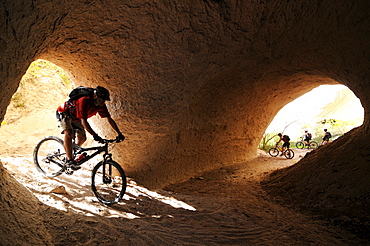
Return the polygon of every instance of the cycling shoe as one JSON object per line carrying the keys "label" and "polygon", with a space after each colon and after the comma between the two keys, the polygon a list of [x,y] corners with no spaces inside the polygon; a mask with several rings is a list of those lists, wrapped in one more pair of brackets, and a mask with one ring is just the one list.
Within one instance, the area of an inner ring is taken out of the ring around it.
{"label": "cycling shoe", "polygon": [[67,167],[68,167],[75,171],[80,169],[81,167],[73,160],[71,160],[66,163]]}

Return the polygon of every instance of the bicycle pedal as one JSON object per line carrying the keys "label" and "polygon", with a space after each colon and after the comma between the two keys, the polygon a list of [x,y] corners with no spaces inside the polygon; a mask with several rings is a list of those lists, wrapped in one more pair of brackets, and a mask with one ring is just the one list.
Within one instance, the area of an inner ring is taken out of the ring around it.
{"label": "bicycle pedal", "polygon": [[74,171],[76,171],[80,169],[81,167],[75,164],[76,165],[70,165],[70,167],[68,167]]}
{"label": "bicycle pedal", "polygon": [[68,169],[70,169],[74,171],[79,170],[81,168],[80,165],[79,165],[76,163],[67,163],[66,165]]}
{"label": "bicycle pedal", "polygon": [[70,170],[70,168],[67,168],[65,171],[65,172],[67,175],[71,175],[75,172],[72,170]]}

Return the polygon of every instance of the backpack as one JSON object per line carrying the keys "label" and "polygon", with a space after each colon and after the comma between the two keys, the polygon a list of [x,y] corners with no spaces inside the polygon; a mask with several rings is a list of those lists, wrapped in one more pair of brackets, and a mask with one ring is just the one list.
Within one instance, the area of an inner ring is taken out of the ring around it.
{"label": "backpack", "polygon": [[311,140],[312,138],[312,134],[310,133],[308,133],[308,136]]}
{"label": "backpack", "polygon": [[68,101],[71,102],[76,100],[82,97],[87,96],[89,97],[93,95],[94,93],[94,88],[87,87],[81,86],[78,87],[74,89],[70,92]]}
{"label": "backpack", "polygon": [[326,132],[327,137],[329,138],[333,137],[332,136],[330,132]]}
{"label": "backpack", "polygon": [[284,140],[289,141],[290,141],[290,137],[288,135],[284,135],[283,138]]}

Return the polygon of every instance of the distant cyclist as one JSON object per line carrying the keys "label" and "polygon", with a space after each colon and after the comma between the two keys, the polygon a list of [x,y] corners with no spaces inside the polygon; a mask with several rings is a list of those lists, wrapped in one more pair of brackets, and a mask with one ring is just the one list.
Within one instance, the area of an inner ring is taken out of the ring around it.
{"label": "distant cyclist", "polygon": [[92,93],[87,96],[82,96],[76,100],[72,100],[67,101],[57,108],[57,117],[60,122],[60,126],[64,135],[64,146],[67,158],[67,165],[74,170],[78,170],[81,167],[75,163],[72,152],[74,133],[76,130],[77,138],[77,143],[80,147],[86,140],[86,135],[85,130],[87,130],[93,137],[95,141],[101,142],[102,138],[94,131],[87,120],[98,113],[102,118],[106,118],[110,126],[118,133],[117,139],[122,140],[125,138],[119,129],[115,121],[111,117],[105,104],[106,101],[110,101],[109,91],[103,87],[99,86],[94,89],[90,88]]}
{"label": "distant cyclist", "polygon": [[312,138],[312,134],[309,132],[307,131],[309,130],[305,130],[305,133],[303,137],[303,141],[307,144],[309,144],[309,143]]}
{"label": "distant cyclist", "polygon": [[324,137],[322,139],[322,143],[321,141],[320,145],[324,145],[326,141],[327,144],[328,143],[330,138],[332,137],[331,133],[326,130],[328,129],[324,129]]}
{"label": "distant cyclist", "polygon": [[283,155],[285,148],[288,149],[289,149],[290,145],[290,137],[287,135],[283,135],[280,133],[278,133],[279,138],[280,138],[278,142],[276,143],[278,144],[282,141],[283,141],[282,152],[281,156],[282,155]]}

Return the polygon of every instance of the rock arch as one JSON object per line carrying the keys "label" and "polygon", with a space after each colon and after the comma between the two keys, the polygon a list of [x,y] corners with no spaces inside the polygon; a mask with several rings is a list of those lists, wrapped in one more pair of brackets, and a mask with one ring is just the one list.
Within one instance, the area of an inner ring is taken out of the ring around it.
{"label": "rock arch", "polygon": [[[127,136],[127,141],[117,151],[117,155],[122,159],[127,172],[141,183],[150,187],[162,187],[197,172],[235,161],[253,157],[262,133],[279,109],[292,100],[320,84],[339,83],[346,85],[360,98],[365,110],[365,117],[361,132],[368,136],[369,85],[369,4],[366,0],[353,3],[344,0],[329,4],[314,0],[302,3],[274,1],[201,1],[189,3],[182,3],[155,1],[123,3],[119,0],[106,3],[93,1],[61,3],[56,8],[52,1],[40,1],[33,3],[23,0],[1,3],[0,32],[0,50],[3,55],[0,61],[1,88],[0,109],[0,120],[4,115],[6,107],[22,76],[31,62],[39,58],[48,60],[65,69],[77,84],[107,86],[112,92],[113,102],[110,107],[121,128]],[[283,91],[290,96],[282,96]]]}
{"label": "rock arch", "polygon": [[[112,92],[113,103],[109,105],[121,128],[127,136],[127,141],[117,150],[116,155],[123,160],[123,164],[129,175],[148,187],[161,187],[203,170],[253,157],[261,136],[273,117],[285,104],[320,84],[337,83],[343,84],[352,90],[361,101],[365,111],[364,124],[324,150],[307,157],[304,162],[277,175],[273,181],[282,185],[294,183],[296,177],[301,178],[290,191],[298,196],[311,197],[313,203],[319,200],[315,195],[315,180],[327,178],[334,168],[341,176],[336,176],[326,184],[326,197],[333,195],[337,183],[345,184],[348,196],[356,196],[364,207],[368,206],[369,183],[367,157],[370,151],[366,143],[369,135],[369,111],[370,107],[369,64],[370,3],[366,0],[325,2],[317,0],[301,1],[239,1],[235,0],[215,1],[210,0],[181,3],[174,1],[67,1],[61,2],[46,0],[32,1],[16,0],[1,2],[0,7],[0,95],[0,120],[2,120],[11,97],[18,87],[18,83],[32,61],[45,58],[66,70],[77,84],[107,86]],[[365,178],[352,182],[353,176],[361,171]],[[360,154],[352,158],[350,152],[362,146]],[[327,153],[337,155],[335,159],[326,160]],[[300,192],[304,187],[312,187],[312,191]],[[342,152],[334,152],[341,146],[346,149]],[[313,167],[320,168],[319,176]],[[353,168],[354,172],[348,172],[347,168]],[[1,174],[0,179],[9,178]],[[45,233],[46,241],[50,237]],[[343,200],[349,197],[338,197]]]}

